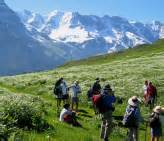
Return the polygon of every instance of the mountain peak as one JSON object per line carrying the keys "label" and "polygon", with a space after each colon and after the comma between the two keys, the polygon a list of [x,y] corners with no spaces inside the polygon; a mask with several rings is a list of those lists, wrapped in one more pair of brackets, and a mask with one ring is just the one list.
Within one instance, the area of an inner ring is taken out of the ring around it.
{"label": "mountain peak", "polygon": [[152,23],[154,25],[161,25],[161,22],[159,21],[153,20]]}

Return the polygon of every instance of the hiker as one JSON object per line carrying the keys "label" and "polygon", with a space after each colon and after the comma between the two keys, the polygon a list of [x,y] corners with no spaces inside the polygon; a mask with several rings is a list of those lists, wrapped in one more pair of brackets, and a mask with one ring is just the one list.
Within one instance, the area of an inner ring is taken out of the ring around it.
{"label": "hiker", "polygon": [[68,93],[68,89],[66,81],[63,79],[62,80],[62,81],[60,85],[62,90],[62,99],[64,104],[68,103],[69,96]]}
{"label": "hiker", "polygon": [[163,111],[161,106],[156,106],[153,110],[153,112],[150,117],[150,121],[151,135],[151,141],[156,141],[154,140],[158,141],[159,141],[159,140],[162,135],[162,124],[160,120],[160,115]]}
{"label": "hiker", "polygon": [[[100,96],[101,96],[101,99],[99,103],[99,107],[96,108],[99,108],[99,111],[102,115],[102,119],[101,130],[100,135],[101,139],[105,140],[103,141],[108,141],[109,136],[112,130],[112,112],[113,112],[115,108],[114,109],[113,103],[115,102],[115,98],[114,93],[111,88],[109,84],[108,84],[104,87],[103,92]],[[93,98],[94,100],[94,95]]]}
{"label": "hiker", "polygon": [[61,101],[63,97],[62,95],[62,91],[61,84],[63,80],[63,78],[61,78],[57,80],[55,84],[54,91],[53,91],[56,97],[57,101],[57,110],[61,105]]}
{"label": "hiker", "polygon": [[75,81],[73,85],[68,88],[72,90],[71,93],[71,106],[73,110],[74,108],[74,103],[76,106],[75,110],[78,111],[79,97],[80,92],[81,94],[81,87],[79,85],[79,81]]}
{"label": "hiker", "polygon": [[70,124],[74,126],[78,126],[81,127],[81,125],[76,119],[76,113],[71,110],[70,108],[70,104],[65,104],[63,107],[62,112],[61,110],[59,121],[64,122]]}
{"label": "hiker", "polygon": [[138,141],[138,134],[139,124],[141,120],[141,117],[139,105],[140,100],[136,97],[138,96],[135,96],[131,97],[128,101],[128,106],[127,106],[125,114],[123,120],[123,125],[129,129],[128,133],[128,137],[127,141]]}
{"label": "hiker", "polygon": [[151,110],[154,106],[155,102],[157,99],[157,91],[156,87],[151,83],[153,82],[149,82],[149,84],[147,90],[147,94],[148,104],[150,104],[150,105]]}
{"label": "hiker", "polygon": [[100,82],[100,78],[96,78],[96,83],[95,81],[92,87],[92,95],[96,95],[101,93],[101,87]]}
{"label": "hiker", "polygon": [[93,97],[92,92],[92,84],[87,92],[87,100],[90,101],[92,100],[92,95]]}
{"label": "hiker", "polygon": [[147,101],[146,103],[147,99],[148,86],[148,81],[146,80],[143,87],[144,97],[144,101],[146,105]]}

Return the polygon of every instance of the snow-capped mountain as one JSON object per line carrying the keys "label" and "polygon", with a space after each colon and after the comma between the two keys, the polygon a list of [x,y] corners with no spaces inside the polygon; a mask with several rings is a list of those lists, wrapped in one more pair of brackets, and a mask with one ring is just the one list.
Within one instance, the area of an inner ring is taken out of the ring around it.
{"label": "snow-capped mountain", "polygon": [[[61,64],[66,60],[55,53],[51,54],[55,48],[54,46],[53,49],[49,48],[51,45],[48,47],[44,44],[37,40],[33,38],[32,33],[28,31],[24,25],[21,21],[17,14],[13,11],[5,4],[4,0],[0,0],[0,67],[0,75],[4,75],[15,74],[25,72],[37,71],[42,70],[49,69]],[[45,35],[44,37],[40,34],[39,33],[38,37],[42,38],[49,44],[51,43]]]}
{"label": "snow-capped mountain", "polygon": [[[61,42],[69,46],[71,45],[72,47],[81,49],[80,53],[84,54],[80,57],[85,57],[89,55],[94,55],[99,54],[116,51],[136,46],[142,44],[151,43],[161,38],[164,38],[164,24],[160,23],[161,22],[154,21],[148,24],[143,23],[134,21],[128,21],[127,19],[116,16],[112,16],[105,15],[104,17],[100,17],[93,15],[81,15],[76,12],[66,12],[54,11],[45,16],[41,16],[41,15],[30,12],[24,11],[23,14],[19,14],[23,22],[27,27],[32,27],[29,29],[36,29],[40,33],[47,35],[51,39],[56,41],[54,42]],[[37,18],[34,18],[34,15],[37,15]],[[24,17],[28,17],[25,21]],[[90,50],[92,53],[87,52]],[[32,24],[37,23],[39,24]]]}
{"label": "snow-capped mountain", "polygon": [[49,69],[53,68],[58,65],[62,64],[68,60],[85,58],[91,56],[108,53],[121,50],[143,44],[147,43],[151,43],[161,38],[164,38],[164,24],[160,22],[156,21],[148,24],[143,23],[134,21],[128,21],[127,19],[116,16],[111,17],[107,15],[103,17],[99,17],[94,15],[82,15],[77,12],[67,12],[53,11],[47,15],[43,15],[31,12],[26,10],[22,12],[17,12],[17,13],[12,10],[5,4],[4,0],[0,0],[0,64],[1,68],[0,71],[0,75],[16,74],[19,73],[35,71]]}

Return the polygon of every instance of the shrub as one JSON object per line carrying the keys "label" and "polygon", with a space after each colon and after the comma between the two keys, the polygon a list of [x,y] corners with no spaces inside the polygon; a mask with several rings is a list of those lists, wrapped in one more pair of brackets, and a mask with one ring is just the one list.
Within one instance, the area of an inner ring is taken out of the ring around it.
{"label": "shrub", "polygon": [[16,122],[16,121],[12,119],[8,114],[7,117],[4,113],[0,113],[0,139],[7,140],[7,139],[13,131],[16,131],[16,127],[15,129],[14,125]]}
{"label": "shrub", "polygon": [[[49,126],[45,120],[44,121],[45,112],[46,114],[45,107],[45,103],[38,97],[26,96],[25,94],[24,96],[20,95],[8,95],[6,96],[1,96],[0,99],[0,108],[1,106],[0,112],[3,113],[3,116],[8,116],[13,120],[15,121],[13,125],[13,127],[22,128],[20,129],[29,130],[33,130],[42,131],[48,128]],[[1,124],[1,120],[0,122]],[[6,125],[5,123],[4,125]]]}

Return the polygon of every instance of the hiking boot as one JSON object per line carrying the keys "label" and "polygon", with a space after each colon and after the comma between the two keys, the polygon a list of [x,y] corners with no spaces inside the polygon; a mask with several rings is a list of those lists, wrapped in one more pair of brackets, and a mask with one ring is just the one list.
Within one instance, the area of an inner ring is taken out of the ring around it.
{"label": "hiking boot", "polygon": [[104,141],[109,141],[108,138],[104,138]]}

